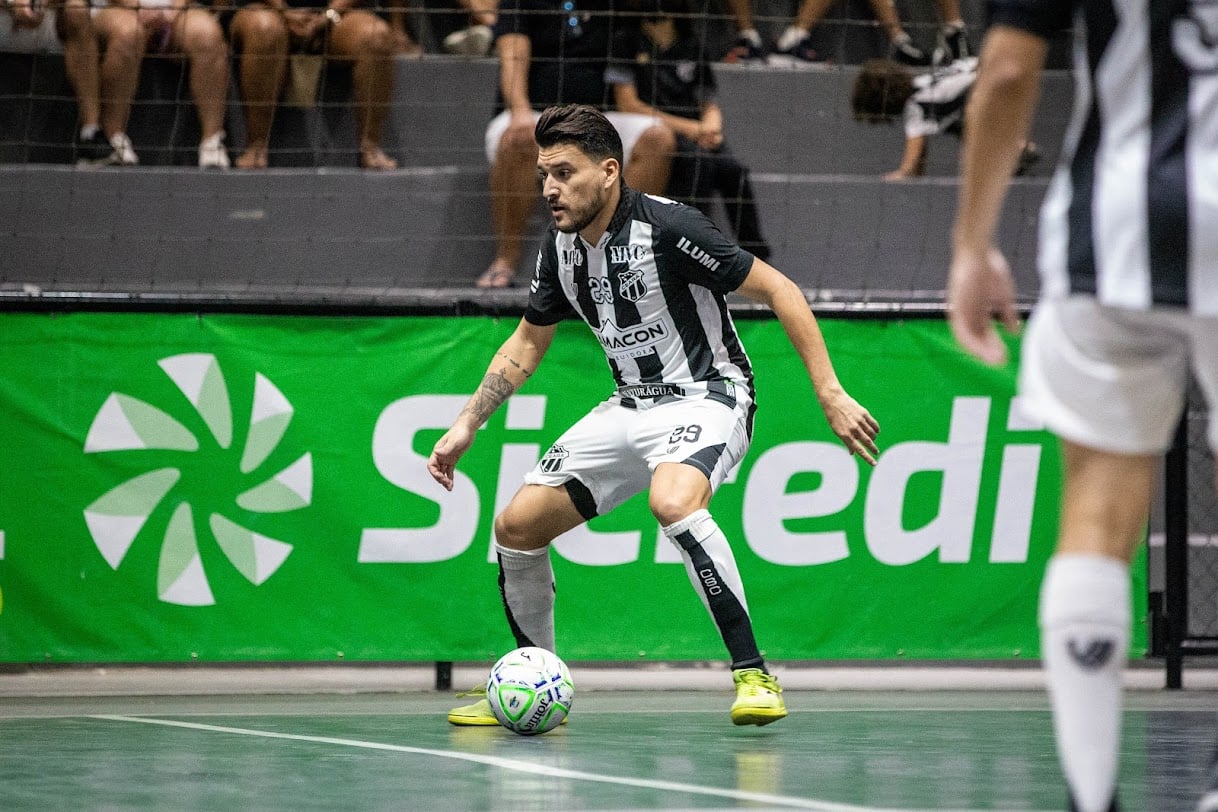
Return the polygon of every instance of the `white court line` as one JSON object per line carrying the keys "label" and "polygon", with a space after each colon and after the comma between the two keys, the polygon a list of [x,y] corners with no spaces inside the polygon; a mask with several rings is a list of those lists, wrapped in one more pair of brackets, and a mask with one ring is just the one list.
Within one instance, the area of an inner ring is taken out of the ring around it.
{"label": "white court line", "polygon": [[147,724],[266,738],[299,741],[365,749],[424,755],[472,762],[503,769],[555,778],[561,778],[719,797],[785,807],[818,810],[822,812],[899,812],[888,810],[763,793],[707,787],[676,782],[612,776],[554,767],[530,762],[475,754],[349,739],[284,733],[154,718],[99,714],[88,716],[96,719]]}

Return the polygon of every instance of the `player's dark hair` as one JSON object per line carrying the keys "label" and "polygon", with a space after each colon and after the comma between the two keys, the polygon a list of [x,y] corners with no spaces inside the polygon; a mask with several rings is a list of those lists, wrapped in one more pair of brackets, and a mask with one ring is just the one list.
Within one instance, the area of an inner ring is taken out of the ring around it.
{"label": "player's dark hair", "polygon": [[539,148],[549,148],[559,144],[571,144],[589,157],[598,161],[613,157],[620,164],[624,163],[623,145],[620,136],[604,115],[593,107],[586,105],[567,104],[548,107],[542,113],[535,127],[534,136]]}
{"label": "player's dark hair", "polygon": [[864,62],[854,83],[851,104],[854,119],[865,123],[883,123],[899,118],[902,114],[906,101],[914,94],[913,76],[907,67],[890,59],[871,59]]}

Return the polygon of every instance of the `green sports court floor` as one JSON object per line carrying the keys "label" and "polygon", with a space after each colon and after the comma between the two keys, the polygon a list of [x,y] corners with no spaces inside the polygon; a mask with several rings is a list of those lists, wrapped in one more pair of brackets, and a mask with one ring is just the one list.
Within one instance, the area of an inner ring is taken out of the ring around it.
{"label": "green sports court floor", "polygon": [[[933,810],[1059,810],[1065,808],[1046,697],[1039,688],[892,690],[889,684],[866,690],[787,688],[788,719],[763,728],[735,728],[727,717],[731,688],[606,690],[593,678],[582,688],[576,667],[577,698],[569,724],[544,736],[524,738],[500,728],[456,728],[444,721],[452,693],[406,686],[399,692],[353,680],[346,689],[341,671],[314,685],[287,670],[261,674],[256,683],[238,684],[228,676],[172,670],[150,681],[110,671],[105,680],[43,690],[20,676],[0,676],[0,810],[611,810],[694,809]],[[1183,691],[1137,688],[1127,691],[1121,758],[1121,800],[1125,811],[1192,809],[1214,739],[1218,690],[1188,687]]]}

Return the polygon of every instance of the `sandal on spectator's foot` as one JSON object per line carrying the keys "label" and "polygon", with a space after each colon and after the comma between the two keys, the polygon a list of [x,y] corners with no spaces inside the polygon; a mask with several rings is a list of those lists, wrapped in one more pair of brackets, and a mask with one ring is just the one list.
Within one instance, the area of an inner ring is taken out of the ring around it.
{"label": "sandal on spectator's foot", "polygon": [[398,165],[396,161],[377,147],[365,147],[360,150],[359,166],[361,169],[374,170],[391,170],[396,169]]}
{"label": "sandal on spectator's foot", "polygon": [[515,286],[515,270],[509,266],[496,261],[476,280],[476,287],[486,289],[500,289]]}

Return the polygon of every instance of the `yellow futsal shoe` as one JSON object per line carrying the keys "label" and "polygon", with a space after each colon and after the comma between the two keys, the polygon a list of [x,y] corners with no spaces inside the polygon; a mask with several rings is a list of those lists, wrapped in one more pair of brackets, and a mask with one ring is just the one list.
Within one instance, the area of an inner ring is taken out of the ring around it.
{"label": "yellow futsal shoe", "polygon": [[765,725],[779,720],[788,715],[781,694],[782,690],[775,677],[756,667],[732,671],[736,689],[736,699],[730,710],[732,722],[737,725]]}
{"label": "yellow futsal shoe", "polygon": [[[477,687],[468,691],[458,692],[457,697],[466,697],[479,696],[478,700],[470,704],[456,707],[450,710],[447,717],[449,723],[459,726],[496,726],[500,724],[492,709],[484,687]],[[566,725],[570,717],[564,717],[561,724]]]}
{"label": "yellow futsal shoe", "polygon": [[480,698],[471,704],[456,707],[450,710],[447,717],[449,723],[460,726],[497,726],[499,723],[492,710],[489,702],[486,698],[486,690],[485,686],[458,693],[458,697],[464,697],[479,696]]}

